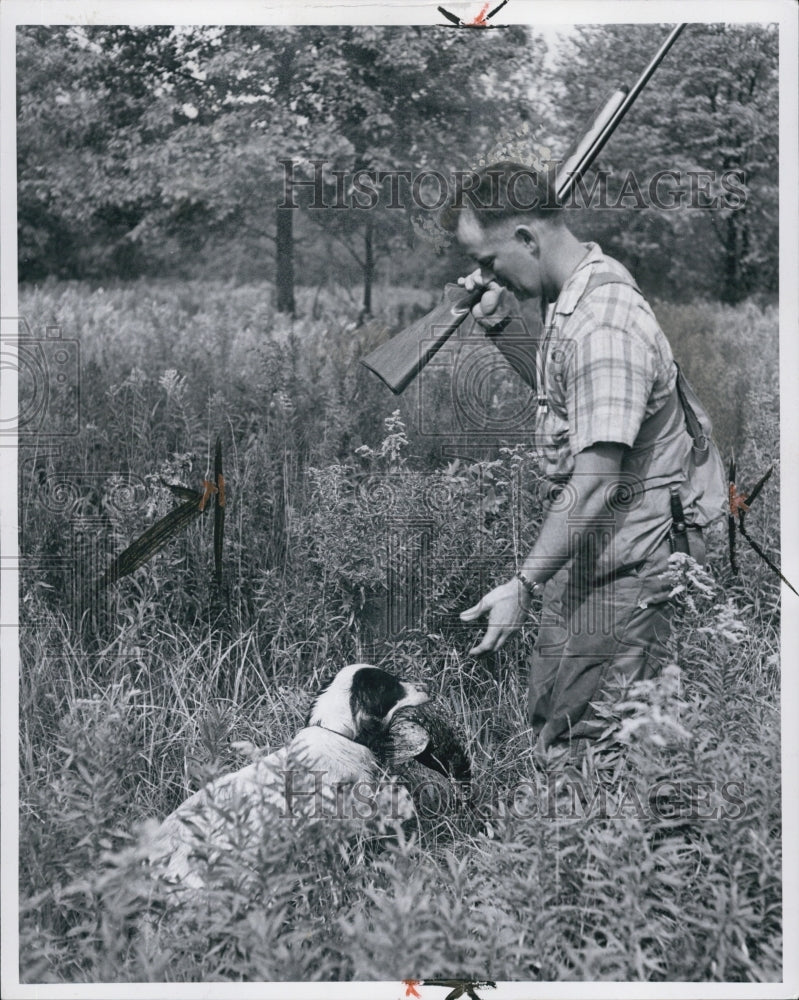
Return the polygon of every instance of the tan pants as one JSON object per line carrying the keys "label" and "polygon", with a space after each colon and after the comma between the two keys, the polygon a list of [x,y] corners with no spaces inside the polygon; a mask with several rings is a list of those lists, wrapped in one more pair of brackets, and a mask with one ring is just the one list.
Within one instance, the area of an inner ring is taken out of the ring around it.
{"label": "tan pants", "polygon": [[[539,749],[544,750],[554,743],[575,739],[596,738],[601,728],[590,703],[601,699],[606,684],[619,674],[631,682],[656,676],[667,661],[672,609],[668,584],[660,576],[667,568],[670,546],[667,539],[642,566],[620,572],[614,579],[595,582],[576,558],[564,567],[545,585],[540,625],[533,652],[529,659],[529,715],[532,726],[539,732]],[[699,529],[690,529],[691,555],[699,562],[704,563],[704,543]]]}

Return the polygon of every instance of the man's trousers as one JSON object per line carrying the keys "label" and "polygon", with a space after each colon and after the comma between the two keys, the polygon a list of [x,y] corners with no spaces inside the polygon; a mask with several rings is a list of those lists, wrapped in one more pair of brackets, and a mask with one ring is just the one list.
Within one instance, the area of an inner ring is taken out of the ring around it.
{"label": "man's trousers", "polygon": [[[630,682],[656,677],[667,661],[672,609],[669,584],[661,575],[666,571],[671,548],[667,538],[646,562],[598,582],[577,557],[565,565],[545,586],[539,631],[529,662],[529,718],[539,737],[539,748],[544,751],[552,744],[599,736],[602,726],[590,704],[601,699],[607,686],[619,676]],[[704,562],[704,544],[699,529],[691,529],[691,553],[699,563]]]}

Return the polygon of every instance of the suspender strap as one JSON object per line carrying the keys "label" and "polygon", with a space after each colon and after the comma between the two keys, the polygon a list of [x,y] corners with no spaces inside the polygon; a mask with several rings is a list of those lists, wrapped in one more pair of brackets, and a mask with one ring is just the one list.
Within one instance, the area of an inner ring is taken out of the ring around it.
{"label": "suspender strap", "polygon": [[[693,407],[687,397],[686,382],[679,365],[674,361],[677,371],[676,390],[685,418],[687,429],[696,451],[702,453],[707,452],[709,445],[709,441],[703,430],[700,422]],[[595,289],[608,284],[622,284],[631,287],[638,293],[642,294],[636,283],[632,279],[610,271],[594,273],[588,280],[583,296],[587,295]],[[654,420],[662,410],[647,419]]]}
{"label": "suspender strap", "polygon": [[677,376],[676,387],[684,413],[688,431],[693,441],[694,447],[698,452],[706,452],[709,446],[709,442],[693,407],[687,397],[684,377],[679,366],[675,360],[675,365],[677,369]]}
{"label": "suspender strap", "polygon": [[588,294],[598,287],[609,284],[622,284],[631,287],[640,294],[642,294],[639,287],[632,279],[611,271],[603,271],[592,274],[587,283],[583,296]]}

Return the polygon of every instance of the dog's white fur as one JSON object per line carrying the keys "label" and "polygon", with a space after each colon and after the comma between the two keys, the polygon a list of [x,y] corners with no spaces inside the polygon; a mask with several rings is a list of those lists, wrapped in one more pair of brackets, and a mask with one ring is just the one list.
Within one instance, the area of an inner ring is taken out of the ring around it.
{"label": "dog's white fur", "polygon": [[[198,849],[215,853],[234,849],[243,836],[257,838],[265,825],[298,813],[296,808],[319,804],[319,798],[307,793],[317,790],[329,806],[341,787],[377,788],[386,777],[370,748],[353,741],[360,732],[360,720],[353,717],[350,701],[352,680],[357,671],[371,665],[358,663],[343,668],[313,705],[308,724],[287,745],[240,770],[216,779],[190,797],[165,819],[155,833],[150,852],[151,863],[165,877],[188,888],[201,888],[204,884],[197,856]],[[406,694],[382,719],[385,726],[399,708],[422,705],[429,699],[422,689],[402,681]],[[395,790],[394,809],[406,819],[414,814],[412,801],[402,786]]]}

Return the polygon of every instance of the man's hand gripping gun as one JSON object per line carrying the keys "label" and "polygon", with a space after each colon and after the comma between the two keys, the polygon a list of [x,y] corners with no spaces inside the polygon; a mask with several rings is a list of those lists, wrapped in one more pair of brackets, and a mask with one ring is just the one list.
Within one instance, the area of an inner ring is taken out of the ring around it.
{"label": "man's hand gripping gun", "polygon": [[[362,358],[360,362],[375,373],[396,394],[400,394],[441,348],[466,318],[485,292],[485,287],[464,288],[456,284],[447,284],[442,302],[430,312]],[[632,88],[616,90],[593,117],[588,128],[566,157],[554,181],[554,191],[558,201],[562,202],[586,172],[626,114],[686,25],[680,23],[671,32]]]}

